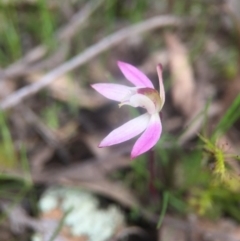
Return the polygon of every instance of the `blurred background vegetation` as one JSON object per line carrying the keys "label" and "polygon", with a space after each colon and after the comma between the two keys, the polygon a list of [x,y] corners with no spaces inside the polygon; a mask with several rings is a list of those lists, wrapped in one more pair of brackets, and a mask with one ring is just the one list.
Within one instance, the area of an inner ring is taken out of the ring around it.
{"label": "blurred background vegetation", "polygon": [[[0,240],[30,240],[36,228],[32,223],[45,217],[38,205],[39,200],[45,191],[54,186],[74,186],[94,193],[104,206],[114,203],[120,208],[126,219],[126,223],[121,232],[128,230],[129,240],[239,240],[240,204],[240,80],[239,63],[240,41],[240,4],[238,0],[154,0],[150,1],[144,0],[0,0],[0,96],[1,100],[0,129],[1,136],[0,147],[0,203],[1,215]],[[117,60],[128,62],[138,67],[151,78],[155,86],[158,87],[156,65],[162,62],[166,97],[166,103],[162,112],[163,133],[160,140],[154,150],[154,163],[150,163],[149,153],[130,162],[129,153],[135,140],[105,149],[98,149],[98,143],[113,129],[141,112],[127,107],[119,109],[116,103],[106,100],[91,89],[90,84],[100,82],[127,84],[117,67]],[[11,106],[3,105],[15,94],[27,87],[43,81],[47,74],[60,73],[44,87],[25,96],[24,101],[20,99]],[[66,240],[93,240],[73,237],[65,234],[60,224],[55,238],[63,235]],[[57,217],[57,221],[63,221],[67,212]],[[75,64],[71,61],[80,56],[83,60]],[[132,226],[140,228],[136,232],[126,228]],[[102,41],[109,44],[100,51]],[[170,236],[181,231],[183,236]],[[62,72],[67,64],[73,66]],[[56,220],[52,212],[48,218]],[[121,235],[114,240],[125,240]],[[154,171],[154,176],[149,174],[152,167]],[[155,19],[155,26],[148,20]],[[190,231],[195,234],[187,238]],[[48,240],[58,240],[51,236]],[[205,239],[208,234],[212,235],[209,239]],[[87,55],[94,52],[92,56]]]}

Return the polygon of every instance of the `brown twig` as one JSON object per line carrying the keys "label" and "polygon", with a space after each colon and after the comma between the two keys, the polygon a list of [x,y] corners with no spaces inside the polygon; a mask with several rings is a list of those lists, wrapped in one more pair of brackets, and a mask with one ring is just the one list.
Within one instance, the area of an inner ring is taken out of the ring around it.
{"label": "brown twig", "polygon": [[19,112],[22,115],[25,120],[29,125],[33,126],[40,136],[44,139],[47,144],[55,150],[56,150],[63,162],[67,162],[69,159],[70,158],[68,153],[64,146],[62,144],[52,130],[49,129],[39,118],[34,112],[25,106],[21,105],[17,107]]}
{"label": "brown twig", "polygon": [[24,99],[36,93],[50,84],[56,79],[77,67],[81,66],[101,53],[120,43],[124,40],[132,36],[140,34],[144,32],[152,30],[157,28],[169,26],[176,26],[183,22],[180,18],[169,15],[159,16],[151,18],[142,22],[118,31],[108,36],[101,40],[73,58],[61,65],[57,67],[48,73],[42,78],[37,82],[22,88],[17,91],[13,93],[3,100],[0,104],[0,109],[5,110],[15,106],[19,103]]}
{"label": "brown twig", "polygon": [[58,65],[59,65],[64,62],[69,52],[70,46],[69,40],[65,42],[61,42],[61,43],[55,51],[50,55],[42,60],[37,62],[38,63],[31,64],[27,66],[24,69],[20,74],[23,75],[27,75],[32,73],[41,72],[42,70],[46,71],[56,67]]}

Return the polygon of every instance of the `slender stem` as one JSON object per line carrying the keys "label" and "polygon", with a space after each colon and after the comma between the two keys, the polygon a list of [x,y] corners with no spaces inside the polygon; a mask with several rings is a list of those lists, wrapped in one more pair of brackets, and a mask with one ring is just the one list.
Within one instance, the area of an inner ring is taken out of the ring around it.
{"label": "slender stem", "polygon": [[155,181],[155,157],[154,153],[155,154],[153,150],[150,150],[148,153],[148,163],[149,175],[150,173],[149,178],[149,191],[152,198],[155,198],[157,195],[157,191],[154,183]]}

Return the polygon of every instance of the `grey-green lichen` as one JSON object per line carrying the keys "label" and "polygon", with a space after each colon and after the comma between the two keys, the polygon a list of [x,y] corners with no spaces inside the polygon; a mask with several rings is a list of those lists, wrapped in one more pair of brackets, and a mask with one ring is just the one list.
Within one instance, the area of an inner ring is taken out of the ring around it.
{"label": "grey-green lichen", "polygon": [[[76,236],[83,236],[87,237],[89,241],[105,241],[112,237],[116,232],[119,228],[123,227],[125,222],[124,217],[122,213],[115,205],[111,205],[106,209],[99,209],[99,202],[96,196],[95,196],[89,192],[73,188],[67,187],[55,187],[53,188],[49,188],[43,195],[39,202],[39,208],[42,214],[50,211],[56,209],[60,209],[65,214],[68,210],[72,210],[68,214],[64,220],[64,224],[70,229],[71,235]],[[32,240],[44,240],[44,231],[41,238],[43,239],[39,239],[39,234],[34,236],[36,237]],[[62,236],[58,236],[56,240],[61,240]]]}

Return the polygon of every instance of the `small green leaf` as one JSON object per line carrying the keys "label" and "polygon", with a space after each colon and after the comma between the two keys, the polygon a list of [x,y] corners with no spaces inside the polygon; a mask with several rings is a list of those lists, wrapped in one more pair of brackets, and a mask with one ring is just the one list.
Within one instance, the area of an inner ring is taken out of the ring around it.
{"label": "small green leaf", "polygon": [[161,225],[167,209],[169,197],[169,194],[166,190],[163,195],[163,203],[162,210],[160,214],[159,220],[157,225],[157,229],[159,229]]}

